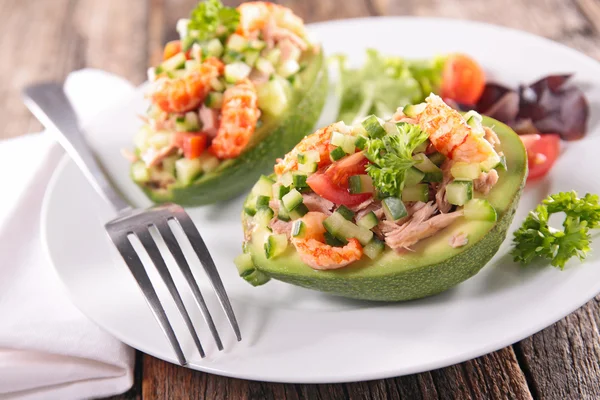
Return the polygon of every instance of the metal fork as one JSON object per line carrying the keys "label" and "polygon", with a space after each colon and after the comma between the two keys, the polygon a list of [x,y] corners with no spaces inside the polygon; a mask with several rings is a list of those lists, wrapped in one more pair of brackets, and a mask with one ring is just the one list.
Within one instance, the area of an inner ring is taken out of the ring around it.
{"label": "metal fork", "polygon": [[130,240],[130,236],[137,236],[168,289],[192,337],[201,357],[205,357],[205,353],[191,319],[170,273],[149,228],[153,226],[157,229],[189,285],[202,315],[212,334],[219,350],[224,348],[210,313],[187,261],[169,225],[169,220],[174,220],[182,229],[199,259],[214,289],[222,307],[234,331],[238,341],[242,338],[232,307],[212,258],[199,232],[189,216],[183,208],[175,204],[164,204],[145,209],[132,209],[115,190],[99,166],[87,144],[81,131],[74,111],[60,84],[54,83],[42,83],[25,88],[23,92],[25,104],[31,111],[55,137],[78,166],[95,189],[114,210],[119,215],[104,225],[108,234],[120,253],[138,284],[158,323],[172,346],[181,365],[186,365],[187,361],[170,322],[144,267]]}

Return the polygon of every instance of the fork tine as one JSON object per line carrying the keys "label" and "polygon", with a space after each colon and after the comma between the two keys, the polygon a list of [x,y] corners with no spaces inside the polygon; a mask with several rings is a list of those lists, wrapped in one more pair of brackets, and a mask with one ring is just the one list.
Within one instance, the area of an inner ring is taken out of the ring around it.
{"label": "fork tine", "polygon": [[186,365],[186,360],[183,352],[176,337],[173,329],[167,317],[163,307],[138,255],[129,240],[125,235],[116,235],[111,234],[109,229],[109,236],[118,250],[139,286],[143,294],[155,317],[169,341],[176,354],[178,361],[181,365]]}
{"label": "fork tine", "polygon": [[195,298],[197,304],[213,336],[219,350],[223,350],[223,346],[211,315],[207,307],[204,299],[187,261],[169,225],[167,219],[156,224],[155,225],[181,270],[189,285]]}
{"label": "fork tine", "polygon": [[146,250],[173,298],[197,347],[202,358],[205,357],[205,354],[194,326],[179,293],[171,275],[161,254],[157,246],[148,229],[142,228],[134,232]]}
{"label": "fork tine", "polygon": [[231,325],[236,335],[237,340],[241,342],[241,333],[229,299],[213,260],[198,230],[186,212],[182,211],[174,211],[175,218],[188,238],[204,269],[217,295]]}

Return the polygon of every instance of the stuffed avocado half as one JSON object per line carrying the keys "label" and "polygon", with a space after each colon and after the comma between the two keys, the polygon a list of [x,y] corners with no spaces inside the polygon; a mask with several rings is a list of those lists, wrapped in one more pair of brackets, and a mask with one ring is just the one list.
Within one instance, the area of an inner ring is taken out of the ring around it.
{"label": "stuffed avocado half", "polygon": [[241,276],[253,285],[263,284],[272,278],[300,286],[350,298],[385,301],[409,300],[440,293],[475,275],[494,255],[504,240],[519,200],[527,174],[527,158],[521,139],[506,125],[473,112],[462,115],[449,107],[437,96],[431,94],[424,103],[400,108],[388,122],[371,115],[353,126],[338,122],[308,136],[276,164],[273,175],[261,177],[246,200],[242,220],[245,237],[244,253],[235,260]]}
{"label": "stuffed avocado half", "polygon": [[327,69],[320,46],[310,41],[304,27],[303,21],[287,8],[266,2],[246,2],[236,9],[225,7],[217,0],[208,0],[199,4],[188,19],[179,20],[177,26],[181,39],[166,44],[162,64],[149,70],[150,87],[148,95],[151,104],[144,118],[145,123],[134,138],[135,154],[128,154],[132,162],[131,177],[154,202],[171,202],[191,206],[219,202],[243,192],[261,173],[267,172],[277,157],[286,153],[312,129],[322,112],[327,90]]}

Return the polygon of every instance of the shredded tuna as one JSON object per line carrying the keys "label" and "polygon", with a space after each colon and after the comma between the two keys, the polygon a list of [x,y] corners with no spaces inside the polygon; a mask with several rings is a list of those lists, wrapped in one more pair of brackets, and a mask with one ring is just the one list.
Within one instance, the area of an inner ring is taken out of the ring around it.
{"label": "shredded tuna", "polygon": [[272,71],[271,72],[265,71],[261,71],[257,69],[253,69],[249,76],[249,78],[253,84],[258,85],[268,82],[269,79],[271,75],[274,71],[274,70],[271,66]]}
{"label": "shredded tuna", "polygon": [[214,138],[217,134],[219,126],[219,120],[218,122],[219,114],[219,110],[213,109],[208,107],[203,104],[199,110],[199,118],[202,124],[202,132],[206,133],[209,137]]}
{"label": "shredded tuna", "polygon": [[157,165],[164,159],[170,155],[176,148],[175,144],[170,144],[170,145],[160,149],[161,150],[155,150],[154,148],[150,148],[142,155],[142,159],[148,167],[152,167]]}
{"label": "shredded tuna", "polygon": [[484,127],[485,134],[484,138],[495,148],[500,144],[500,140],[497,135],[492,129],[488,127]]}
{"label": "shredded tuna", "polygon": [[308,193],[303,195],[303,202],[310,212],[311,211],[320,212],[327,215],[331,215],[333,209],[335,205],[334,203],[314,193]]}
{"label": "shredded tuna", "polygon": [[436,206],[429,202],[414,213],[408,221],[399,226],[388,221],[384,221],[382,225],[382,230],[384,234],[386,244],[391,248],[397,251],[408,250],[419,241],[433,235],[450,224],[463,215],[462,210],[451,213],[432,216],[437,210]]}
{"label": "shredded tuna", "polygon": [[140,158],[128,149],[124,148],[122,148],[121,151],[121,155],[130,162],[133,163],[137,161]]}
{"label": "shredded tuna", "polygon": [[460,232],[450,237],[449,242],[450,246],[454,248],[458,248],[464,246],[468,244],[468,237],[464,232]]}
{"label": "shredded tuna", "polygon": [[475,190],[482,193],[482,194],[487,195],[495,184],[496,184],[499,178],[498,174],[496,170],[493,169],[488,172],[482,172],[478,179],[474,180],[473,185]]}
{"label": "shredded tuna", "polygon": [[446,186],[451,182],[452,178],[450,171],[452,163],[451,160],[447,159],[444,162],[441,167],[443,174],[443,180],[436,188],[437,191],[435,197],[437,208],[443,213],[449,212],[452,206],[446,199]]}
{"label": "shredded tuna", "polygon": [[356,219],[357,221],[363,217],[371,212],[371,211],[375,213],[376,217],[380,220],[381,220],[384,214],[382,207],[380,202],[373,202],[366,207],[356,212]]}
{"label": "shredded tuna", "polygon": [[272,48],[275,44],[287,39],[303,51],[305,51],[308,47],[307,43],[299,36],[293,32],[285,28],[278,27],[274,18],[271,18],[265,25],[262,32],[263,34],[263,38],[266,42],[268,48]]}
{"label": "shredded tuna", "polygon": [[367,200],[355,206],[349,208],[353,211],[356,212],[362,211],[361,210],[365,209],[369,206],[374,202],[374,199],[372,197]]}
{"label": "shredded tuna", "polygon": [[269,201],[269,206],[273,211],[276,216],[279,212],[280,206],[280,201],[275,199],[273,199]]}
{"label": "shredded tuna", "polygon": [[290,238],[293,222],[289,221],[290,222],[283,221],[276,218],[273,218],[270,223],[269,225],[272,230],[274,234],[286,234]]}

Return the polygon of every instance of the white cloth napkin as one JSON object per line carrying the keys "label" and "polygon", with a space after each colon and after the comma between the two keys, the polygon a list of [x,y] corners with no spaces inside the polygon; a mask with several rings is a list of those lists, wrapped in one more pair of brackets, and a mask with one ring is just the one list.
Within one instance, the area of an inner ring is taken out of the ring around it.
{"label": "white cloth napkin", "polygon": [[[2,187],[0,197],[0,399],[82,399],[108,396],[124,392],[130,388],[133,382],[134,351],[92,323],[71,304],[43,249],[40,237],[40,217],[42,201],[49,179],[63,152],[46,133],[40,133],[0,142],[0,172]],[[116,98],[134,90],[131,84],[113,75],[97,70],[82,70],[70,74],[64,87],[83,123]]]}

